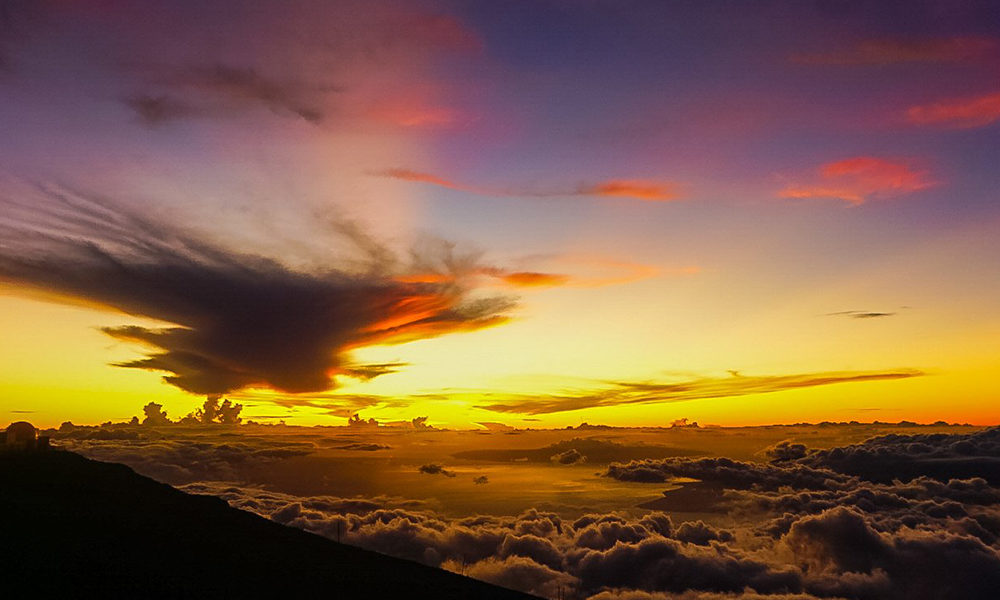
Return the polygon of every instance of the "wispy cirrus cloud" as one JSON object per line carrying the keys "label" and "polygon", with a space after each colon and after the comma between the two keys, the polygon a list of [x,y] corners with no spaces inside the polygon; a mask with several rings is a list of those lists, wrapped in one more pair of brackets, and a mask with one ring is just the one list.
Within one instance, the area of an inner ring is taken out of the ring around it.
{"label": "wispy cirrus cloud", "polygon": [[991,36],[954,36],[937,38],[895,38],[873,39],[861,41],[852,46],[827,52],[793,54],[789,60],[798,63],[820,65],[882,65],[906,63],[958,62],[978,60],[994,55],[1000,46],[1000,40]]}
{"label": "wispy cirrus cloud", "polygon": [[150,82],[156,91],[136,94],[122,100],[147,125],[157,125],[171,120],[196,117],[221,117],[259,107],[268,109],[275,114],[296,117],[314,124],[320,123],[324,117],[325,95],[339,90],[336,86],[267,76],[257,68],[219,63],[178,67],[151,68]]}
{"label": "wispy cirrus cloud", "polygon": [[[11,70],[32,52],[51,57],[51,40],[76,36],[75,43],[56,50],[70,52],[83,65],[80,76],[104,86],[103,93],[116,98],[148,126],[188,119],[223,119],[269,112],[278,116],[338,128],[392,125],[401,128],[441,128],[465,122],[474,110],[447,101],[450,97],[436,67],[441,58],[474,60],[484,48],[484,40],[471,25],[436,1],[416,4],[391,0],[374,4],[360,0],[343,0],[333,3],[316,0],[289,0],[273,10],[234,0],[141,5],[127,2],[41,2],[34,0],[3,0],[0,4],[0,72]],[[85,31],[75,24],[86,20]]]}
{"label": "wispy cirrus cloud", "polygon": [[665,202],[681,199],[680,185],[675,182],[640,179],[611,179],[582,184],[572,188],[545,190],[537,190],[525,188],[489,188],[464,184],[427,172],[403,168],[391,168],[371,172],[372,175],[447,188],[484,196],[507,197],[534,197],[538,198],[583,196],[594,197],[628,198],[650,202]]}
{"label": "wispy cirrus cloud", "polygon": [[990,125],[1000,120],[1000,92],[981,95],[950,99],[928,104],[912,106],[906,110],[905,117],[910,123],[918,125],[932,125],[960,129],[974,128]]}
{"label": "wispy cirrus cloud", "polygon": [[662,276],[691,276],[700,273],[700,267],[693,265],[683,266],[671,269],[622,259],[586,254],[561,254],[557,255],[527,257],[528,263],[534,265],[536,270],[545,272],[570,273],[570,278],[566,285],[575,287],[594,288],[632,283]]}
{"label": "wispy cirrus cloud", "polygon": [[938,183],[930,177],[930,172],[926,169],[914,167],[909,160],[891,159],[868,156],[860,156],[840,160],[823,164],[818,170],[818,174],[806,183],[789,185],[779,192],[779,197],[794,199],[819,198],[836,198],[855,205],[862,204],[872,199],[899,196],[932,187]]}
{"label": "wispy cirrus cloud", "polygon": [[497,412],[534,415],[564,412],[583,409],[638,404],[669,403],[703,399],[735,397],[753,394],[767,393],[844,383],[896,380],[923,376],[924,372],[914,369],[897,369],[882,371],[837,371],[808,373],[788,375],[746,376],[734,372],[728,377],[708,377],[673,383],[649,382],[613,382],[609,385],[595,390],[585,390],[578,393],[512,396],[507,399],[477,406],[483,409]]}
{"label": "wispy cirrus cloud", "polygon": [[[625,284],[664,275],[695,275],[701,270],[694,265],[666,271],[658,267],[630,261],[594,256],[570,255],[529,256],[521,261],[535,267],[528,269],[516,269],[491,266],[481,266],[466,273],[490,279],[503,285],[517,288],[576,287],[591,288]],[[455,281],[455,275],[432,269],[398,275],[395,280],[405,283],[447,283]]]}
{"label": "wispy cirrus cloud", "polygon": [[527,288],[560,286],[570,284],[574,281],[572,277],[568,275],[555,273],[548,273],[532,271],[511,271],[500,269],[487,269],[487,273],[514,287]]}
{"label": "wispy cirrus cloud", "polygon": [[895,312],[873,311],[867,311],[851,310],[849,311],[840,311],[829,313],[827,313],[827,316],[842,316],[854,319],[868,319],[889,317],[898,314]]}
{"label": "wispy cirrus cloud", "polygon": [[480,194],[486,194],[487,192],[463,185],[436,175],[430,173],[404,168],[392,168],[373,172],[373,175],[410,182],[423,183],[456,190],[468,191]]}

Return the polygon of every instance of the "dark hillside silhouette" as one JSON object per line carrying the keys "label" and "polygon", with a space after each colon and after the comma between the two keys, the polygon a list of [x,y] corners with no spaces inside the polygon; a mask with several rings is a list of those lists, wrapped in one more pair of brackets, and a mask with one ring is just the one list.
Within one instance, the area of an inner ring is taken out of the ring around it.
{"label": "dark hillside silhouette", "polygon": [[529,596],[433,568],[344,545],[237,510],[215,497],[189,495],[141,476],[122,465],[96,462],[65,451],[33,452],[0,452],[0,581],[6,591],[21,590],[36,598],[64,597],[147,598],[350,598],[528,600]]}

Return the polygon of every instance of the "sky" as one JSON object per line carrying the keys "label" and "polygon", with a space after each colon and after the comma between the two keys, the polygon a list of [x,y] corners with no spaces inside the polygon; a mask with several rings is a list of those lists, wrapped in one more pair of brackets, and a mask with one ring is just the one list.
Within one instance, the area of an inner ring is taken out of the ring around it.
{"label": "sky", "polygon": [[335,425],[356,412],[383,422],[425,416],[436,426],[471,427],[483,421],[542,428],[573,424],[658,425],[684,418],[727,426],[831,420],[999,423],[1000,307],[1000,169],[1000,7],[991,2],[620,2],[559,0],[523,2],[172,2],[4,0],[0,13],[0,413],[48,425],[126,420],[152,400],[179,418],[218,393],[245,404],[244,418]]}

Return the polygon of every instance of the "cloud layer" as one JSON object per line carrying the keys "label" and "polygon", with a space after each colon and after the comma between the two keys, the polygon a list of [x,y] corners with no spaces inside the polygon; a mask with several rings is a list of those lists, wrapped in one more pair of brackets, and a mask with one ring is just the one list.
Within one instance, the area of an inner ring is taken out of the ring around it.
{"label": "cloud layer", "polygon": [[[218,495],[233,505],[284,523],[359,546],[437,566],[546,597],[589,597],[593,600],[778,599],[848,598],[853,600],[949,597],[989,599],[1000,582],[1000,492],[981,478],[954,479],[942,470],[937,476],[882,483],[835,470],[794,463],[795,452],[770,465],[724,459],[677,458],[612,465],[606,475],[631,481],[662,482],[674,477],[694,477],[717,488],[716,498],[736,524],[724,528],[697,520],[680,521],[662,512],[585,514],[573,517],[532,509],[510,517],[479,515],[453,519],[420,507],[405,507],[389,499],[365,500],[319,496],[301,497],[218,483],[197,483],[185,487],[186,492]],[[996,429],[970,435],[935,434],[942,447],[968,443],[967,457],[993,451],[1000,432]],[[903,455],[923,454],[908,437],[889,435],[867,443]],[[809,456],[824,457],[844,451],[840,447],[820,452],[802,449]],[[655,471],[663,477],[637,477],[638,473]]]}
{"label": "cloud layer", "polygon": [[[664,500],[610,512],[563,505],[554,508],[531,508],[506,515],[446,512],[435,498],[416,499],[386,496],[295,495],[253,484],[251,474],[263,465],[309,454],[330,443],[344,443],[346,434],[284,428],[246,429],[215,424],[189,428],[125,426],[61,428],[56,443],[97,459],[123,462],[155,478],[181,485],[184,492],[217,495],[236,507],[346,543],[413,560],[551,598],[589,598],[603,600],[798,600],[829,599],[992,598],[1000,581],[1000,492],[994,471],[984,468],[1000,458],[1000,428],[957,434],[929,433],[884,435],[856,444],[818,450],[787,439],[763,452],[764,461],[739,460],[718,456],[647,458],[608,465],[603,474],[610,486],[646,486]],[[415,463],[407,467],[422,485],[446,485],[453,494],[482,488],[502,502],[505,491],[464,476],[451,477],[439,463]],[[543,468],[560,470],[563,455],[548,451]],[[835,439],[842,434],[830,429],[816,439]],[[815,436],[817,428],[806,428],[792,435]],[[435,442],[419,433],[409,433],[422,444]],[[731,433],[740,436],[754,435],[743,429]]]}
{"label": "cloud layer", "polygon": [[884,371],[824,372],[774,376],[747,376],[737,373],[725,378],[704,378],[674,383],[642,382],[614,382],[608,387],[594,391],[585,391],[577,394],[524,396],[516,396],[504,401],[481,405],[483,409],[499,412],[529,414],[547,414],[582,409],[630,404],[678,402],[700,399],[729,397],[772,392],[841,383],[892,380],[923,376],[922,371],[911,369]]}

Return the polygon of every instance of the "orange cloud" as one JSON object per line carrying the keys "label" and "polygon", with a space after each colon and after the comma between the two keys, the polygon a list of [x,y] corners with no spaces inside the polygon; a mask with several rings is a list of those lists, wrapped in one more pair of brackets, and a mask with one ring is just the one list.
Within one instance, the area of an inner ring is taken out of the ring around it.
{"label": "orange cloud", "polygon": [[[568,254],[564,255],[535,256],[527,260],[539,270],[559,272],[567,274],[553,276],[562,279],[562,285],[589,288],[625,284],[652,278],[665,274],[661,268],[654,266],[630,261],[613,259],[600,256]],[[698,267],[685,267],[673,270],[667,274],[689,275],[699,272]]]}
{"label": "orange cloud", "polygon": [[588,271],[589,275],[579,277],[574,281],[575,285],[582,287],[600,287],[630,283],[652,278],[661,274],[661,269],[654,266],[634,262],[595,257],[565,257],[564,260],[577,263]]}
{"label": "orange cloud", "polygon": [[778,194],[783,198],[837,198],[856,205],[863,203],[871,198],[906,194],[933,186],[937,183],[930,179],[928,171],[914,169],[905,162],[874,157],[855,157],[825,164],[820,167],[818,181],[804,185],[792,185],[787,187]]}
{"label": "orange cloud", "polygon": [[394,280],[401,283],[419,283],[432,284],[449,283],[455,281],[455,276],[451,274],[438,273],[432,272],[418,273],[400,275],[395,277]]}
{"label": "orange cloud", "polygon": [[[665,273],[660,268],[635,262],[583,255],[550,255],[530,257],[524,260],[537,268],[530,270],[513,271],[496,267],[483,267],[478,272],[483,275],[495,278],[507,285],[522,288],[536,288],[560,286],[590,288],[624,284],[651,278]],[[693,275],[701,270],[697,267],[692,266],[674,269],[670,273],[678,275]]]}
{"label": "orange cloud", "polygon": [[983,36],[955,36],[957,37],[930,39],[887,39],[863,41],[848,49],[829,53],[792,55],[791,60],[799,63],[829,65],[881,65],[914,62],[957,62],[981,59],[993,53],[1000,45],[996,38]]}
{"label": "orange cloud", "polygon": [[514,272],[505,274],[500,277],[505,283],[518,287],[545,287],[563,285],[570,281],[570,277],[565,275],[525,271],[520,272]]}
{"label": "orange cloud", "polygon": [[923,125],[938,124],[958,128],[973,128],[991,124],[1000,119],[1000,93],[994,93],[979,96],[954,99],[931,104],[912,106],[906,112],[907,120],[915,124]]}
{"label": "orange cloud", "polygon": [[392,168],[372,173],[380,176],[407,181],[430,184],[451,189],[462,190],[467,190],[467,188],[456,183],[428,173],[402,168]]}
{"label": "orange cloud", "polygon": [[585,195],[590,195],[620,197],[625,197],[654,202],[675,200],[679,197],[675,184],[669,183],[641,180],[609,180],[592,185],[581,187],[579,193]]}

